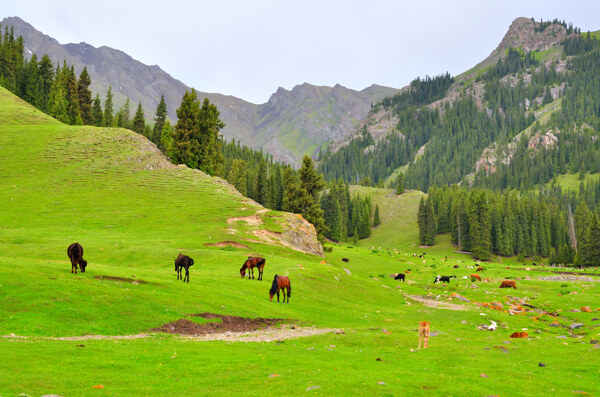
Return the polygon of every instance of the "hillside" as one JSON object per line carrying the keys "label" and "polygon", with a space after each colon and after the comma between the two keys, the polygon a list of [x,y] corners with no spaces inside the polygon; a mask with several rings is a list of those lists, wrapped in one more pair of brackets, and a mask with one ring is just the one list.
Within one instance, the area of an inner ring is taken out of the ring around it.
{"label": "hillside", "polygon": [[[394,240],[398,253],[337,245],[323,258],[293,250],[272,240],[290,224],[282,213],[266,211],[239,195],[220,180],[186,168],[171,166],[146,140],[127,130],[62,125],[0,88],[0,283],[0,392],[1,396],[36,395],[95,396],[168,395],[220,395],[305,394],[306,390],[327,395],[430,395],[432,391],[447,395],[538,395],[540,390],[551,389],[562,395],[578,390],[593,394],[600,392],[595,365],[597,342],[587,343],[596,336],[594,313],[580,312],[578,308],[598,302],[597,277],[575,271],[560,283],[544,280],[542,276],[558,277],[547,268],[528,271],[510,259],[484,265],[491,283],[470,283],[464,257],[445,261],[442,257],[453,253],[429,250],[425,261],[412,257],[424,250]],[[269,302],[268,291],[274,274],[288,274],[294,289],[289,304]],[[249,254],[266,257],[264,281],[240,279],[239,268]],[[88,265],[85,273],[71,274],[65,247],[76,240],[82,244]],[[194,258],[189,284],[176,280],[172,261],[180,251]],[[217,326],[229,327],[229,318],[219,319],[223,315],[251,318],[260,328],[247,332],[218,332]],[[414,233],[414,193],[406,194],[408,206],[396,206],[406,217],[404,236]],[[417,321],[432,321],[430,348],[418,351]],[[517,279],[519,289],[507,294],[496,287],[506,276]],[[449,285],[431,284],[439,273],[458,275]],[[408,270],[406,282],[399,284],[387,275]],[[512,332],[529,329],[530,339],[509,339]],[[249,248],[206,245],[233,240]],[[499,329],[490,333],[477,328],[496,320]],[[474,303],[500,301],[504,307],[494,309]],[[212,333],[196,335],[195,327],[209,327]],[[65,376],[65,368],[75,368],[74,376]],[[280,323],[264,331],[267,321]],[[527,304],[510,306],[516,298]],[[581,328],[568,328],[575,322],[582,324]],[[257,240],[266,234],[269,242]],[[310,228],[299,231],[310,236]]]}
{"label": "hillside", "polygon": [[[198,98],[206,97],[217,106],[226,125],[222,132],[225,138],[232,139],[257,149],[262,147],[277,159],[297,166],[304,154],[314,155],[318,148],[330,141],[342,138],[349,134],[369,112],[371,104],[395,93],[397,89],[374,85],[358,91],[337,85],[333,87],[318,87],[306,83],[295,87],[290,91],[281,88],[264,104],[254,104],[234,96],[198,91]],[[51,37],[42,33],[18,17],[9,17],[1,21],[2,26],[14,26],[16,36],[22,35],[26,46],[25,55],[30,56],[32,52],[41,57],[45,53],[56,63],[65,60],[74,67],[78,75],[85,65],[92,79],[91,90],[103,98],[110,84],[113,89],[115,103],[119,108],[129,97],[134,105],[141,101],[147,119],[152,120],[162,93],[164,94],[170,120],[176,120],[176,110],[179,106],[183,95],[190,87],[171,76],[157,65],[148,66],[119,50],[104,46],[97,48],[85,43],[61,44]]]}
{"label": "hillside", "polygon": [[597,86],[598,42],[594,35],[580,34],[577,29],[558,21],[540,23],[527,18],[517,18],[511,25],[498,47],[483,61],[468,71],[450,79],[445,75],[413,81],[408,89],[375,105],[354,134],[330,146],[319,166],[327,179],[343,178],[353,184],[367,176],[376,183],[380,181],[391,182],[400,170],[405,173],[407,187],[425,191],[432,185],[466,183],[495,188],[530,188],[539,183],[546,183],[555,175],[577,172],[582,165],[592,172],[598,172],[600,166],[595,155],[598,126],[596,105],[600,100],[593,89],[583,89]]}

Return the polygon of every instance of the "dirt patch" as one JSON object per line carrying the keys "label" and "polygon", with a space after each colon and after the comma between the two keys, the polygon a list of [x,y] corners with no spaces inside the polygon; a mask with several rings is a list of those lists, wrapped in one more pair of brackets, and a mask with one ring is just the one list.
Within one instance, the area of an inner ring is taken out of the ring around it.
{"label": "dirt patch", "polygon": [[284,320],[280,319],[258,318],[246,318],[234,316],[221,315],[210,313],[201,313],[192,315],[194,317],[200,317],[206,319],[220,319],[221,321],[212,322],[200,324],[187,319],[182,319],[165,324],[159,328],[151,329],[152,332],[161,332],[184,335],[191,335],[195,336],[227,332],[246,332],[259,330],[269,328]]}
{"label": "dirt patch", "polygon": [[250,225],[259,225],[263,223],[262,219],[259,216],[255,215],[250,215],[252,216],[240,217],[232,217],[227,219],[227,222],[230,224],[240,221],[245,222]]}
{"label": "dirt patch", "polygon": [[136,279],[130,278],[121,277],[109,276],[98,275],[93,277],[96,279],[101,280],[106,280],[117,281],[126,282],[134,284],[147,284],[147,282],[140,279]]}
{"label": "dirt patch", "polygon": [[211,243],[207,243],[203,244],[206,246],[225,247],[230,247],[246,249],[250,249],[250,247],[234,241],[221,241],[223,242]]}
{"label": "dirt patch", "polygon": [[461,305],[450,303],[444,301],[440,301],[423,296],[417,295],[405,295],[409,298],[413,300],[423,304],[429,307],[441,309],[445,309],[459,311],[469,310],[469,307]]}

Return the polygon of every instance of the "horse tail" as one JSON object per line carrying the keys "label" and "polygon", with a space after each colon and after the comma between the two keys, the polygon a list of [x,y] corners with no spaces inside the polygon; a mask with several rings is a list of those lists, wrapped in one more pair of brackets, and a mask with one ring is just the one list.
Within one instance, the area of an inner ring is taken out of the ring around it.
{"label": "horse tail", "polygon": [[259,262],[258,262],[257,266],[262,267],[264,267],[265,263],[265,259],[264,258],[260,258]]}
{"label": "horse tail", "polygon": [[278,276],[276,275],[275,274],[271,289],[270,290],[270,294],[274,294],[278,292],[277,291],[279,287],[277,279]]}
{"label": "horse tail", "polygon": [[191,261],[190,266],[194,265],[194,260],[190,258],[190,263]]}

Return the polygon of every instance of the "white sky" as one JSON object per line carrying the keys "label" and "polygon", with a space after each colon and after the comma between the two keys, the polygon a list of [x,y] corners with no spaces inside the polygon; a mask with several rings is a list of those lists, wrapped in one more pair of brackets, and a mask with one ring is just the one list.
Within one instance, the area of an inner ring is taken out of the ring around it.
{"label": "white sky", "polygon": [[61,43],[86,42],[96,47],[104,45],[122,50],[141,62],[151,65],[156,64],[174,77],[199,90],[233,95],[255,103],[264,103],[279,86],[289,89],[304,82],[332,86],[336,83],[359,90],[374,83],[399,88],[405,86],[415,77],[449,72],[456,76],[484,59],[499,43],[513,20],[520,16],[548,19],[560,18],[573,23],[584,31],[600,29],[600,1],[510,0],[419,1],[385,0],[258,0],[164,1],[148,0],[138,1],[116,0],[89,1],[79,0],[0,0],[0,18],[18,16]]}

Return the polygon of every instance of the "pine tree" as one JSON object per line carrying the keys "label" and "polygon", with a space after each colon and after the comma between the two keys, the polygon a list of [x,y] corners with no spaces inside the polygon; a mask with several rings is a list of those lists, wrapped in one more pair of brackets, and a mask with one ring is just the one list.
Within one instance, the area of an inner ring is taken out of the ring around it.
{"label": "pine tree", "polygon": [[313,198],[316,202],[318,196],[325,185],[322,175],[319,174],[315,171],[312,159],[307,155],[305,155],[302,162],[302,166],[299,171],[301,185]]}
{"label": "pine tree", "polygon": [[203,171],[211,175],[215,175],[219,165],[223,160],[221,154],[222,139],[220,135],[220,130],[226,126],[219,117],[220,113],[215,105],[210,103],[207,97],[205,98],[199,111],[199,134],[200,154],[198,168]]}
{"label": "pine tree", "polygon": [[160,142],[160,146],[161,146],[164,154],[172,160],[173,153],[172,155],[173,140],[173,129],[169,121],[170,120],[166,120],[163,127],[161,134]]}
{"label": "pine tree", "polygon": [[490,233],[491,227],[491,220],[489,208],[484,192],[474,191],[469,201],[468,212],[470,233],[471,251],[474,257],[478,259],[485,260],[489,259],[491,248],[491,237]]}
{"label": "pine tree", "polygon": [[426,233],[425,245],[434,245],[435,241],[435,236],[437,228],[434,209],[433,207],[432,200],[428,197],[425,203]]}
{"label": "pine tree", "polygon": [[50,59],[47,55],[44,55],[41,60],[38,66],[38,74],[40,78],[41,90],[41,96],[40,109],[45,112],[48,112],[48,102],[51,89],[53,84],[54,78],[54,68],[52,63]]}
{"label": "pine tree", "polygon": [[73,66],[67,68],[66,61],[64,64],[66,82],[68,107],[67,111],[70,122],[70,124],[75,125],[83,125],[83,121],[80,114],[79,107],[79,102],[78,85]]}
{"label": "pine tree", "polygon": [[79,110],[82,120],[84,124],[89,125],[93,124],[93,118],[92,109],[93,101],[91,91],[88,89],[91,83],[91,79],[87,71],[87,69],[84,65],[84,68],[79,77],[78,84],[78,92]]}
{"label": "pine tree", "polygon": [[57,67],[54,80],[49,94],[48,103],[48,112],[51,116],[64,123],[69,124],[70,120],[68,112],[67,89],[65,76],[62,70]]}
{"label": "pine tree", "polygon": [[128,129],[133,129],[131,122],[130,113],[131,115],[130,106],[130,99],[126,97],[126,100],[123,106],[122,110],[122,114],[121,127]]}
{"label": "pine tree", "polygon": [[163,95],[161,95],[161,99],[156,109],[155,118],[154,117],[155,123],[153,128],[153,132],[151,140],[159,145],[159,148],[163,149],[160,144],[160,140],[162,131],[166,120],[167,112],[167,108],[165,100]]}
{"label": "pine tree", "polygon": [[145,122],[143,109],[140,101],[137,108],[133,121],[132,127],[133,131],[143,135],[145,134],[146,125]]}
{"label": "pine tree", "polygon": [[232,161],[232,165],[227,177],[227,180],[236,187],[236,188],[241,194],[246,195],[247,193],[247,172],[248,166],[246,161],[240,159],[236,159]]}
{"label": "pine tree", "polygon": [[268,198],[269,193],[267,187],[267,166],[266,161],[262,160],[264,161],[260,161],[259,166],[256,177],[256,193],[257,201],[261,204],[266,205],[269,200],[269,196]]}
{"label": "pine tree", "polygon": [[373,222],[373,226],[376,227],[381,223],[379,212],[379,208],[378,203],[375,208],[374,218]]}
{"label": "pine tree", "polygon": [[92,108],[93,124],[93,125],[97,126],[101,126],[104,125],[103,116],[103,112],[101,102],[101,100],[99,95],[98,92],[93,102]]}
{"label": "pine tree", "polygon": [[405,189],[404,184],[404,175],[403,173],[399,173],[396,179],[396,193],[399,195],[403,193],[404,193]]}
{"label": "pine tree", "polygon": [[113,104],[113,100],[112,87],[109,85],[105,100],[104,107],[103,126],[110,127],[114,126],[114,118],[113,111],[114,113]]}
{"label": "pine tree", "polygon": [[181,104],[177,111],[178,120],[174,128],[173,139],[173,159],[176,163],[185,164],[191,168],[197,168],[200,164],[200,130],[199,125],[200,109],[195,89],[190,92],[186,91],[183,96]]}
{"label": "pine tree", "polygon": [[422,195],[419,205],[417,217],[418,222],[419,236],[419,241],[420,245],[426,244],[427,238],[427,220],[425,204],[425,199]]}

